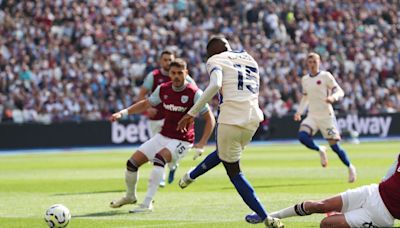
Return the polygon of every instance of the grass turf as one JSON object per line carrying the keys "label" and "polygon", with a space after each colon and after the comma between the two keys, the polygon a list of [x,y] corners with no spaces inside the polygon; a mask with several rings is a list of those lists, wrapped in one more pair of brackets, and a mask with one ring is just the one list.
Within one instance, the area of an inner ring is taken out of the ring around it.
{"label": "grass turf", "polygon": [[[73,215],[69,227],[193,227],[262,227],[262,225],[247,225],[243,217],[250,211],[236,192],[226,175],[222,164],[200,178],[187,189],[181,190],[176,182],[158,190],[155,199],[155,212],[147,214],[130,214],[126,212],[133,206],[126,206],[119,209],[112,209],[108,207],[109,202],[122,196],[125,190],[123,175],[126,160],[132,151],[111,149],[107,152],[72,151],[56,153],[33,153],[9,155],[0,155],[0,227],[46,227],[43,217],[45,211],[51,204],[60,203],[68,207]],[[384,175],[399,151],[400,142],[385,142],[381,143],[364,143],[357,145],[343,144],[353,163],[358,168],[358,181],[353,184],[347,183],[347,170],[332,151],[328,151],[329,165],[326,169],[320,167],[318,154],[305,148],[298,144],[257,146],[249,146],[243,155],[241,164],[246,177],[254,186],[258,196],[269,211],[277,210],[307,199],[318,199],[330,196],[352,188],[371,183],[377,183]],[[305,217],[296,217],[284,219],[286,227],[319,227],[319,222],[325,215],[313,215]],[[146,163],[140,170],[140,179],[138,187],[139,201],[143,199],[146,191],[151,165]],[[177,180],[191,167],[195,166],[200,161],[192,161],[190,153],[181,163],[176,175]]]}

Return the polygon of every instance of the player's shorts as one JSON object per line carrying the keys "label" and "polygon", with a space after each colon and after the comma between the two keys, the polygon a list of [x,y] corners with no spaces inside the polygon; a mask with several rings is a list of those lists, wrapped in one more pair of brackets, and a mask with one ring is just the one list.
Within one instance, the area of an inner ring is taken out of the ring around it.
{"label": "player's shorts", "polygon": [[257,129],[257,128],[252,130],[244,128],[234,125],[222,124],[218,124],[217,131],[217,141],[218,155],[221,160],[231,163],[236,162],[240,159],[242,152],[244,148],[251,140]]}
{"label": "player's shorts", "polygon": [[151,133],[150,137],[152,137],[156,135],[156,134],[161,132],[162,127],[164,123],[164,119],[160,119],[162,120],[148,120],[148,126],[150,130],[150,135]]}
{"label": "player's shorts", "polygon": [[321,118],[310,116],[308,116],[302,121],[301,126],[304,126],[310,128],[311,132],[311,136],[312,135],[316,134],[320,129],[322,136],[326,139],[341,140],[340,133],[337,126],[336,120],[335,116],[326,118],[326,117]]}
{"label": "player's shorts", "polygon": [[175,139],[168,138],[158,133],[147,141],[141,145],[137,150],[143,152],[149,161],[153,161],[156,154],[164,148],[167,148],[171,152],[172,158],[171,162],[168,164],[170,168],[176,165],[180,159],[182,159],[193,146],[193,144],[189,142]]}
{"label": "player's shorts", "polygon": [[348,224],[352,227],[392,227],[394,223],[394,219],[384,204],[379,193],[378,184],[373,184],[349,190],[345,192],[341,193],[343,204],[342,213],[343,213]]}

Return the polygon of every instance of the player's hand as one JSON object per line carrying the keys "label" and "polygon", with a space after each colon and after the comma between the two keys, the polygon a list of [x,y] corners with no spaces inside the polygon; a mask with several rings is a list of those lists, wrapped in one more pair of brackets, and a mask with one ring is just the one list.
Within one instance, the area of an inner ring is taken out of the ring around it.
{"label": "player's hand", "polygon": [[297,121],[301,121],[301,114],[297,113],[295,113],[294,116],[294,120]]}
{"label": "player's hand", "polygon": [[156,108],[151,108],[153,107],[149,108],[146,110],[147,117],[148,116],[150,118],[154,117],[157,113],[158,112]]}
{"label": "player's hand", "polygon": [[115,113],[111,115],[113,116],[110,117],[110,121],[113,122],[119,120],[121,117],[122,119],[122,113],[118,112]]}
{"label": "player's hand", "polygon": [[191,149],[193,149],[195,153],[193,157],[193,160],[195,160],[199,157],[201,156],[204,151],[204,146],[202,145],[197,144]]}
{"label": "player's hand", "polygon": [[188,114],[185,114],[178,123],[178,125],[177,130],[178,130],[182,132],[186,132],[191,124],[193,124],[194,120],[194,117]]}
{"label": "player's hand", "polygon": [[332,96],[328,96],[325,100],[326,102],[331,104],[335,102],[335,100]]}

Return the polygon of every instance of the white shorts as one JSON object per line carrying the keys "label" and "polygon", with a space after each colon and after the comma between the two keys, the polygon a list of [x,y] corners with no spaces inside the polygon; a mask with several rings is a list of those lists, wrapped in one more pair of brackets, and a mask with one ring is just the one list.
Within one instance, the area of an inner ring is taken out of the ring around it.
{"label": "white shorts", "polygon": [[308,116],[302,121],[301,126],[305,126],[311,129],[311,135],[312,135],[316,134],[320,129],[321,133],[325,139],[330,139],[339,140],[341,139],[339,131],[337,126],[336,119],[333,115],[333,117],[324,118],[320,118],[309,116]]}
{"label": "white shorts", "polygon": [[394,219],[384,204],[379,193],[378,184],[371,184],[373,185],[362,186],[358,188],[352,189],[345,192],[341,193],[343,204],[342,213],[343,213],[348,224],[352,227],[392,227],[394,223]]}
{"label": "white shorts", "polygon": [[150,136],[151,137],[155,136],[156,134],[161,132],[162,127],[164,123],[164,119],[160,119],[162,120],[148,120],[148,124]]}
{"label": "white shorts", "polygon": [[242,152],[244,148],[251,140],[257,129],[257,128],[252,130],[233,125],[222,124],[218,124],[217,131],[217,141],[218,155],[220,159],[226,162],[232,163],[238,161],[239,161]]}
{"label": "white shorts", "polygon": [[173,167],[177,164],[180,159],[182,159],[193,146],[193,144],[189,142],[168,138],[158,133],[140,146],[138,150],[145,154],[149,161],[153,161],[156,154],[164,148],[167,148],[171,152],[172,158],[171,162],[169,164],[169,168]]}

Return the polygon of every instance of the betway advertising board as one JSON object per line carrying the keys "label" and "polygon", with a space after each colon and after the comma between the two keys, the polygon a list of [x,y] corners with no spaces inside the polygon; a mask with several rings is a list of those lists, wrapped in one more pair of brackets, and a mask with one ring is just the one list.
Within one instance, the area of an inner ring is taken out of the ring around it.
{"label": "betway advertising board", "polygon": [[[72,147],[91,146],[132,145],[137,145],[146,141],[151,137],[149,129],[148,122],[143,118],[139,118],[134,121],[127,121],[111,123],[107,121],[73,122],[61,122],[48,125],[35,123],[18,124],[12,123],[0,123],[0,149],[5,150],[9,149],[36,148]],[[400,113],[396,114],[366,115],[348,115],[338,116],[337,121],[338,128],[343,132],[350,131],[357,131],[360,137],[367,136],[381,137],[400,136]],[[299,126],[298,122],[293,121],[293,116],[286,116],[282,118],[273,118],[261,124],[252,140],[297,139],[297,133]],[[203,119],[197,119],[195,123],[196,125],[196,138],[200,137],[203,131],[204,123]],[[215,141],[214,136],[210,136],[210,141]]]}
{"label": "betway advertising board", "polygon": [[[400,116],[399,112],[394,114],[361,115],[347,114],[349,115],[341,115],[337,116],[337,126],[341,132],[352,132],[356,131],[360,137],[366,136],[371,137],[377,137],[400,136]],[[282,118],[273,118],[269,120],[267,126],[263,126],[264,132],[261,133],[262,138],[267,139],[279,139],[296,138],[300,123],[293,120],[293,116],[286,116]],[[268,138],[264,136],[268,134]]]}

